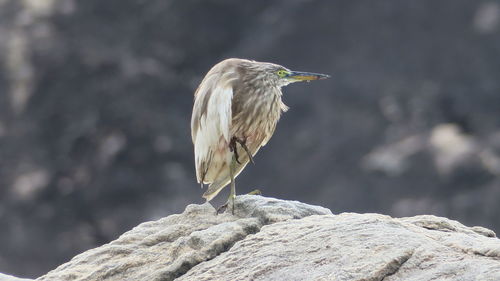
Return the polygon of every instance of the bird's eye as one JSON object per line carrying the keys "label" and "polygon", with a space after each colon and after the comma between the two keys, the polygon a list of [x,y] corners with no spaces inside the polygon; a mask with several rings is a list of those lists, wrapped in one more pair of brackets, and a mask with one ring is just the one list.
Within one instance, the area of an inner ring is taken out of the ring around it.
{"label": "bird's eye", "polygon": [[281,77],[282,78],[286,76],[287,75],[287,71],[283,70],[278,70],[277,73],[277,75]]}

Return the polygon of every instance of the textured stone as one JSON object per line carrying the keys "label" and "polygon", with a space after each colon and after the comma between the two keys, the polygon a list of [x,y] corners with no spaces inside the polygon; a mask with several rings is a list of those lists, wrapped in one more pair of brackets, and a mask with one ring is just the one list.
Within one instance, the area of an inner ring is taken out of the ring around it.
{"label": "textured stone", "polygon": [[428,215],[402,218],[395,218],[378,214],[343,213],[335,216],[327,209],[298,202],[246,195],[237,197],[235,216],[227,212],[218,216],[211,204],[189,205],[182,214],[173,215],[156,221],[144,223],[125,233],[113,242],[80,254],[37,280],[41,281],[56,280],[187,280],[229,280],[340,280],[344,281],[377,280],[393,281],[404,280],[500,280],[500,242],[493,231],[480,227],[467,227],[458,222],[445,218]]}
{"label": "textured stone", "polygon": [[7,275],[0,273],[0,281],[30,281],[34,279],[28,279],[15,277],[10,275]]}
{"label": "textured stone", "polygon": [[182,214],[170,216],[156,221],[144,223],[121,236],[113,242],[80,254],[67,263],[61,266],[36,280],[171,280],[182,275],[195,265],[214,258],[221,253],[227,251],[236,242],[244,239],[247,235],[258,232],[264,224],[292,219],[299,219],[309,215],[332,214],[329,210],[323,207],[307,205],[303,203],[256,196],[245,195],[237,197],[235,217],[228,212],[216,216],[216,210],[208,203],[201,205],[189,205]]}
{"label": "textured stone", "polygon": [[432,216],[422,216],[398,219],[376,214],[362,214],[344,213],[339,215],[311,216],[303,219],[281,222],[263,227],[259,233],[247,236],[244,240],[238,242],[228,251],[209,261],[199,264],[177,280],[386,280],[500,280],[500,242],[488,231],[486,236],[455,221]]}

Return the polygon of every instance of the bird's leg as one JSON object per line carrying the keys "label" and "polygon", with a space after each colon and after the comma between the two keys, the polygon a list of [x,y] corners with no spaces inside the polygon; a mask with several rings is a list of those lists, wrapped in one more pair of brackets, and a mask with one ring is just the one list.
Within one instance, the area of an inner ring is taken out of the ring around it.
{"label": "bird's leg", "polygon": [[230,175],[231,179],[230,186],[231,188],[229,197],[228,202],[232,202],[230,204],[231,206],[233,216],[234,214],[234,207],[235,209],[234,203],[236,195],[235,188],[235,175],[234,177],[235,172],[235,168],[237,160],[237,154],[235,153],[232,160],[229,168],[230,170]]}
{"label": "bird's leg", "polygon": [[227,202],[223,205],[218,208],[216,213],[218,214],[222,213],[226,210],[228,206],[230,207],[233,215],[234,215],[234,201],[236,196],[235,187],[235,172],[237,160],[237,158],[236,154],[233,154],[231,162],[229,166],[230,178],[231,179],[230,186],[230,194]]}
{"label": "bird's leg", "polygon": [[254,164],[254,161],[252,156],[247,146],[246,145],[246,138],[242,140],[238,139],[236,139],[236,143],[237,141],[243,149],[244,149],[248,156],[251,163]]}

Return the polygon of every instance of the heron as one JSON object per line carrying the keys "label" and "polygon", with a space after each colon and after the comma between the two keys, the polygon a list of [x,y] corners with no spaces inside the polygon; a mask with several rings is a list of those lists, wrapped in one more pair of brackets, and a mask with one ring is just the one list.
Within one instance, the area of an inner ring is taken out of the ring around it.
{"label": "heron", "polygon": [[209,70],[195,92],[193,109],[191,121],[191,132],[194,149],[196,174],[197,182],[202,186],[208,183],[208,187],[203,196],[207,201],[211,200],[225,187],[229,184],[231,188],[228,200],[219,210],[225,210],[229,204],[234,215],[234,200],[236,196],[235,185],[235,179],[250,162],[261,147],[267,144],[273,134],[282,113],[287,111],[288,107],[282,101],[282,87],[294,82],[318,80],[328,78],[329,75],[315,73],[294,71],[277,64],[266,62],[259,62],[245,59],[231,58],[219,62]]}

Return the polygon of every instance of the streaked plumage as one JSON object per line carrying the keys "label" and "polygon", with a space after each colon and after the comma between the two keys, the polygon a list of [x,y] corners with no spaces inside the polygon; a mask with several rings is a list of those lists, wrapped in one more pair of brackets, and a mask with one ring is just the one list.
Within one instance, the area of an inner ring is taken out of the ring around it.
{"label": "streaked plumage", "polygon": [[[289,108],[281,100],[282,95],[281,88],[291,82],[322,79],[329,76],[318,74],[293,72],[279,65],[240,59],[227,59],[217,64],[208,72],[196,91],[191,123],[192,139],[194,146],[197,181],[203,184],[210,184],[203,196],[208,201],[218,194],[221,189],[231,182],[230,165],[234,164],[234,177],[236,177],[251,160],[242,145],[246,144],[249,153],[254,156],[260,148],[268,142],[274,131],[282,113]],[[236,150],[236,154],[232,151],[232,147]]]}

